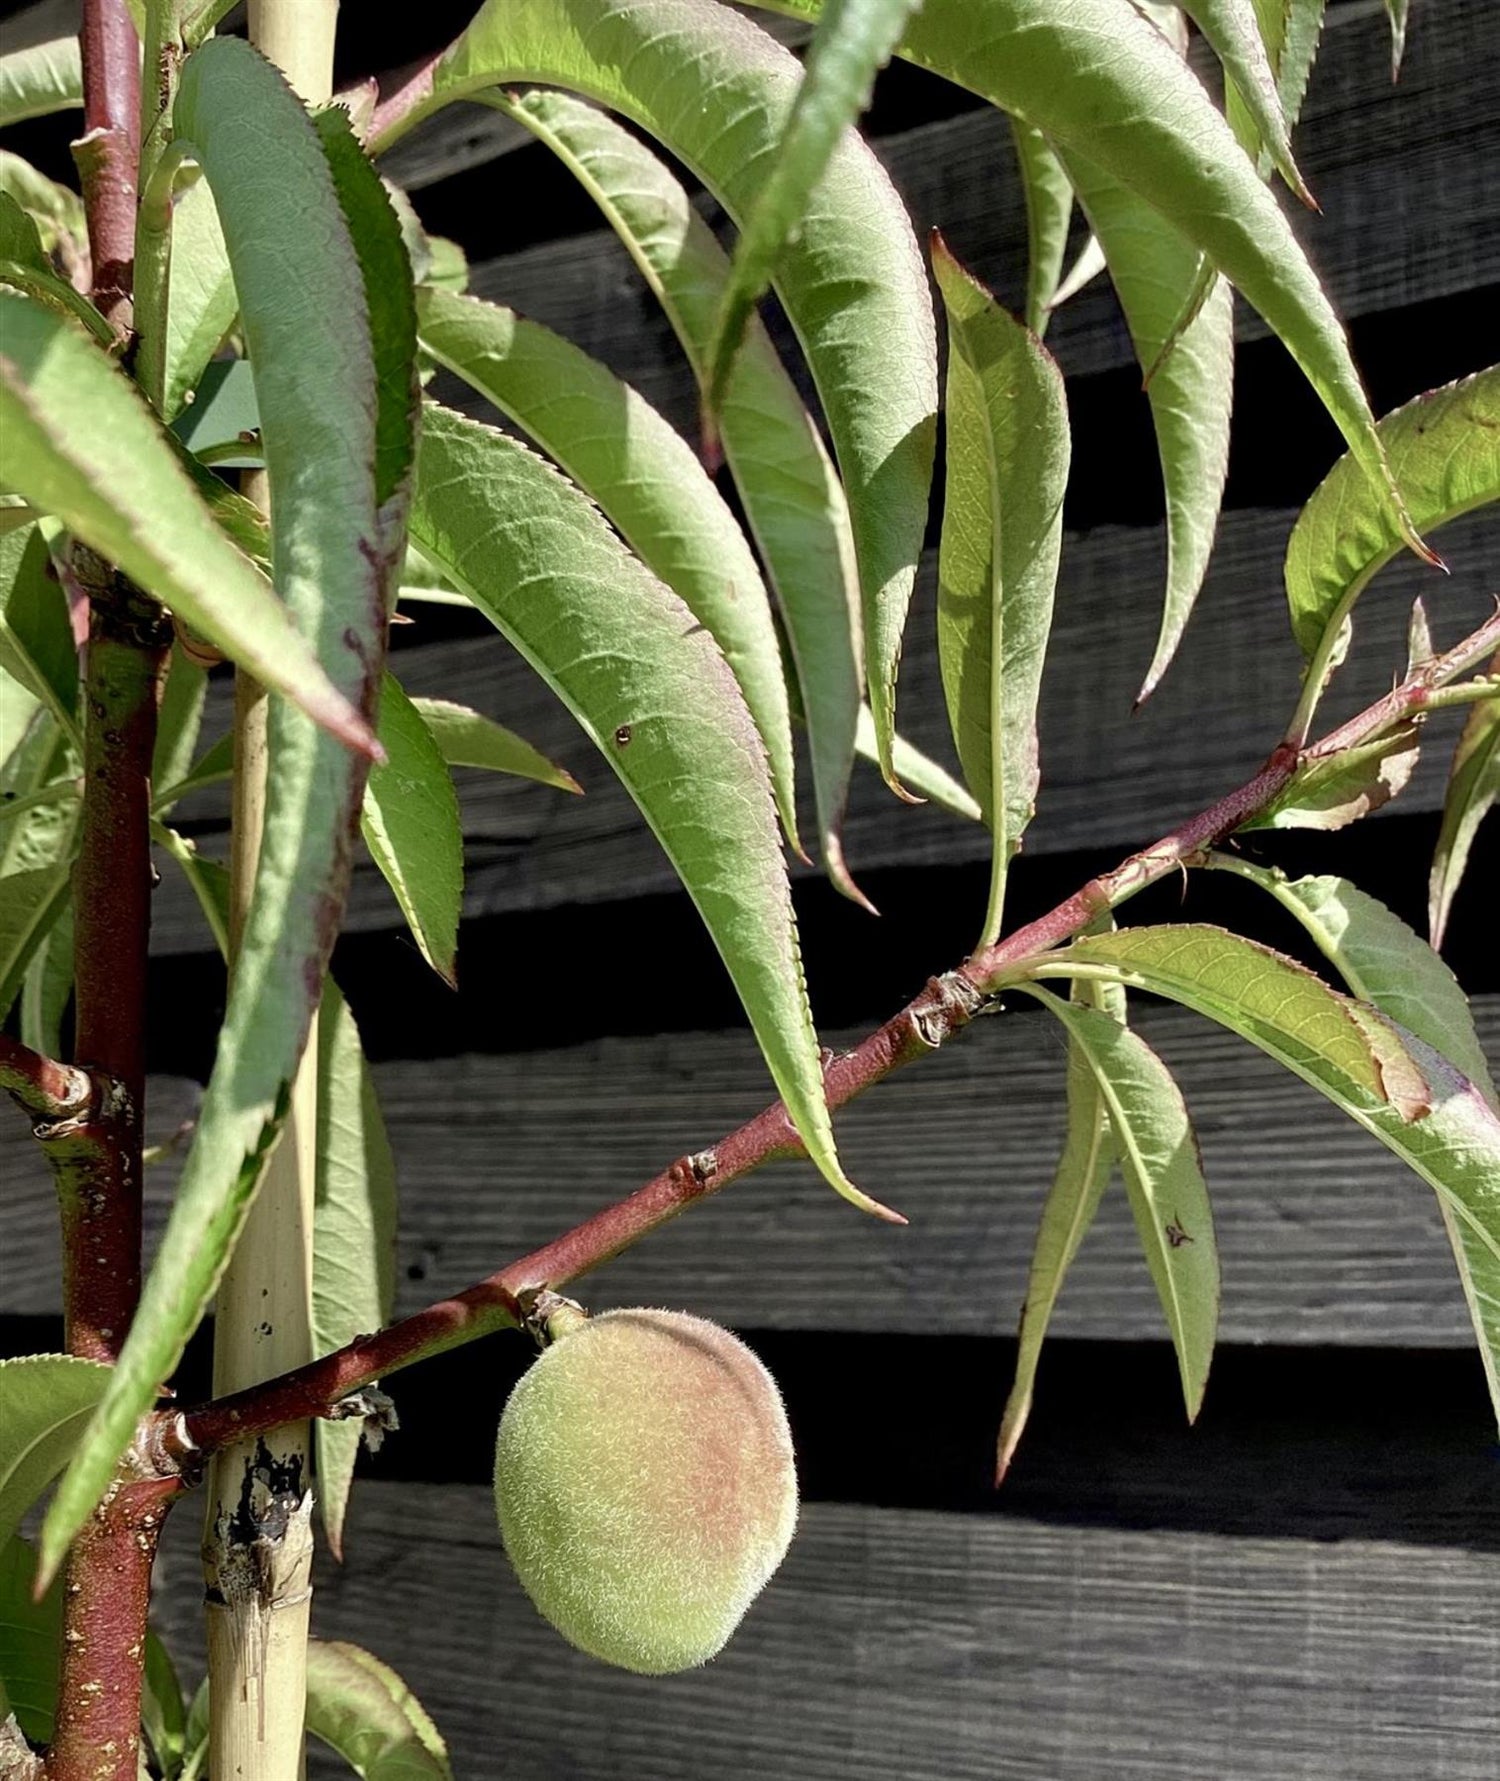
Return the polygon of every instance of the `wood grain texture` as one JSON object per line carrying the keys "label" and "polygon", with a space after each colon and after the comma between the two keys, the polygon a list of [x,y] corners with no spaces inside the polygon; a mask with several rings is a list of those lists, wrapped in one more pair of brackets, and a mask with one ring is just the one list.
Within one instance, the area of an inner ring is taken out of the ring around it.
{"label": "wood grain texture", "polygon": [[[839,1117],[840,1145],[856,1180],[910,1215],[904,1232],[858,1217],[798,1164],[771,1167],[667,1227],[578,1289],[590,1306],[674,1303],[738,1327],[1009,1336],[1016,1327],[1037,1220],[1062,1137],[1062,1052],[1056,1032],[1040,1012],[1018,1012],[986,1022],[936,1057],[894,1078]],[[717,1033],[606,1040],[565,1051],[381,1063],[374,1072],[395,1151],[401,1200],[397,1309],[412,1311],[536,1246],[641,1182],[677,1155],[710,1143],[769,1098],[763,1067],[747,1034]],[[1202,1140],[1224,1270],[1223,1341],[1466,1347],[1473,1340],[1433,1195],[1393,1157],[1313,1092],[1237,1039],[1178,1009],[1142,1008],[1138,1026],[1178,1075]],[[1158,1340],[1164,1326],[1123,1193],[1112,1191],[1073,1269],[1054,1320],[1059,1336]],[[14,1122],[0,1126],[0,1249],[6,1255],[0,1313],[45,1314],[58,1302],[55,1222],[45,1170]],[[153,1126],[175,1122],[191,1102],[192,1085],[168,1078],[152,1083]],[[148,1170],[148,1228],[154,1239],[166,1214],[175,1170],[169,1162]],[[1500,1066],[1500,996],[1478,1001],[1479,1027],[1490,1058]]]}
{"label": "wood grain texture", "polygon": [[[1041,1521],[809,1504],[785,1564],[724,1654],[707,1669],[657,1681],[633,1677],[573,1653],[533,1613],[504,1561],[486,1487],[363,1484],[354,1491],[346,1566],[318,1562],[313,1613],[315,1635],[362,1641],[402,1673],[446,1736],[459,1777],[526,1776],[529,1781],[788,1781],[1208,1781],[1494,1781],[1496,1687],[1500,1685],[1500,1556],[1353,1540],[1340,1543],[1050,1526]],[[173,1647],[191,1653],[197,1609],[192,1516],[181,1510],[170,1525],[163,1621]]]}
{"label": "wood grain texture", "polygon": [[[1225,516],[1208,582],[1178,661],[1153,699],[1136,715],[1130,709],[1155,638],[1165,551],[1161,529],[1110,527],[1066,539],[1041,710],[1042,781],[1037,818],[1025,838],[1028,854],[1142,845],[1253,774],[1274,742],[1293,703],[1301,665],[1286,619],[1280,567],[1293,514],[1252,510]],[[393,661],[409,691],[463,701],[512,727],[576,774],[588,794],[577,799],[503,775],[458,771],[466,844],[466,915],[625,898],[679,888],[669,864],[618,781],[546,687],[496,634],[404,649]],[[1406,613],[1416,592],[1424,591],[1440,642],[1455,641],[1487,614],[1500,578],[1500,527],[1483,511],[1456,524],[1438,537],[1454,573],[1443,579],[1408,557],[1388,567],[1360,609],[1355,649],[1325,707],[1329,724],[1385,692],[1404,662]],[[846,851],[854,871],[986,859],[989,839],[981,829],[938,810],[899,805],[863,763],[855,773],[845,828]],[[952,763],[933,632],[935,558],[928,553],[914,602],[899,694],[899,721],[913,742]],[[202,951],[212,942],[181,871],[164,857],[154,907],[153,947],[160,953]],[[356,931],[397,926],[401,919],[385,883],[361,849],[345,926]],[[1449,717],[1396,809],[1440,808],[1454,722]],[[221,788],[184,803],[175,819],[212,856],[223,853],[228,797]],[[228,728],[228,692],[213,684],[205,738]]]}
{"label": "wood grain texture", "polygon": [[[1282,193],[1288,214],[1341,315],[1355,317],[1476,288],[1500,280],[1500,109],[1493,104],[1493,19],[1489,0],[1438,0],[1415,23],[1400,83],[1391,87],[1388,27],[1379,5],[1348,7],[1332,15],[1296,136],[1297,158],[1323,210],[1315,216]],[[474,289],[559,330],[641,389],[677,426],[695,437],[696,393],[674,336],[611,231],[601,231],[489,260],[474,269]],[[1027,227],[1007,120],[990,108],[879,139],[874,145],[908,205],[920,239],[936,224],[957,256],[1014,309],[1023,305]],[[1107,279],[1100,279],[1057,313],[1046,340],[1069,377],[1133,363],[1132,345]],[[1238,329],[1243,338],[1264,337],[1265,326],[1242,304]]]}

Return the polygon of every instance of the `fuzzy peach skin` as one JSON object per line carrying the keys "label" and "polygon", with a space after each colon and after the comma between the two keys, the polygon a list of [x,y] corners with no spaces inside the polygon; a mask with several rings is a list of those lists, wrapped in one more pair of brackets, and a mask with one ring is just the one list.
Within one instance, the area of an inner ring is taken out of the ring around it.
{"label": "fuzzy peach skin", "polygon": [[797,1488],[790,1432],[777,1386],[756,1356],[729,1331],[684,1313],[640,1309],[609,1312],[580,1323],[547,1348],[515,1388],[505,1408],[497,1438],[495,1492],[501,1533],[518,1578],[540,1611],[574,1646],[638,1674],[665,1674],[701,1665],[719,1652],[787,1551],[797,1516]]}

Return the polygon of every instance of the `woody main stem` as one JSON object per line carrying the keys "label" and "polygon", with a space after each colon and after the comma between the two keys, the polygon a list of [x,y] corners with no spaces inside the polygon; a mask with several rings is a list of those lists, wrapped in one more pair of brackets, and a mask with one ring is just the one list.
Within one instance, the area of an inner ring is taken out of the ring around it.
{"label": "woody main stem", "polygon": [[[172,1419],[168,1439],[185,1457],[287,1422],[334,1413],[340,1399],[399,1369],[525,1319],[541,1291],[565,1284],[602,1264],[695,1203],[769,1161],[800,1154],[803,1147],[781,1103],[776,1102],[708,1151],[680,1158],[637,1192],[459,1294],[282,1377]],[[1254,777],[1185,824],[1094,880],[1047,914],[928,984],[924,992],[864,1040],[853,1052],[827,1060],[823,1076],[829,1108],[839,1108],[906,1063],[937,1048],[970,1022],[1017,964],[1067,940],[1100,913],[1198,858],[1261,811],[1287,786],[1302,759],[1322,758],[1363,742],[1425,710],[1435,689],[1450,684],[1500,646],[1499,612],[1454,649],[1413,673],[1402,685],[1303,753],[1282,743]]]}
{"label": "woody main stem", "polygon": [[[158,605],[77,544],[68,569],[75,590],[89,600],[89,633],[82,684],[83,786],[74,877],[75,1090],[34,1128],[57,1182],[62,1232],[65,1328],[68,1352],[104,1363],[117,1358],[139,1301],[141,1261],[141,1189],[147,960],[152,872],[149,850],[151,776],[159,699],[170,633]],[[64,1574],[63,1644],[54,1737],[44,1768],[49,1781],[136,1781],[149,1581],[161,1520],[182,1480],[158,1476],[134,1449],[123,1458],[111,1490],[74,1542]],[[139,90],[139,44],[124,0],[84,0],[82,40],[86,132],[75,148],[84,192],[96,303],[124,338],[130,327]]]}
{"label": "woody main stem", "polygon": [[[79,852],[74,874],[77,1070],[92,1086],[86,1103],[34,1126],[57,1183],[62,1233],[65,1330],[69,1353],[112,1363],[125,1340],[140,1291],[145,995],[152,869],[149,854],[150,775],[166,637],[159,610],[100,564],[98,575],[74,561],[91,596],[91,626],[83,684],[85,761]],[[162,1516],[182,1482],[161,1477],[133,1451],[125,1456],[109,1495],[71,1547],[64,1577],[64,1636],[54,1740],[45,1765],[49,1781],[136,1781],[149,1578]]]}

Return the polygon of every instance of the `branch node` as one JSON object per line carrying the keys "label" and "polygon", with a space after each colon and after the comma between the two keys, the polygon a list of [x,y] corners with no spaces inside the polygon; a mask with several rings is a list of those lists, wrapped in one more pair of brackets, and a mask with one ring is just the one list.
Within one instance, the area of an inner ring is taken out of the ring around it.
{"label": "branch node", "polygon": [[401,1425],[394,1401],[376,1386],[366,1386],[331,1404],[320,1412],[321,1420],[337,1422],[359,1419],[364,1424],[361,1433],[364,1446],[372,1453],[379,1451],[386,1433],[397,1431]]}

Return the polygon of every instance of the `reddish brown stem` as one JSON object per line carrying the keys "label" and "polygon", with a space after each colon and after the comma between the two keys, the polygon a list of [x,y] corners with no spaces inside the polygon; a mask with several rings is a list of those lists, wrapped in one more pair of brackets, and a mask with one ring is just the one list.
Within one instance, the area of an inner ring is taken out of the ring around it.
{"label": "reddish brown stem", "polygon": [[1010,965],[1068,940],[1097,915],[1174,871],[1234,831],[1266,805],[1286,786],[1296,769],[1300,755],[1295,747],[1282,743],[1255,777],[1178,829],[1087,884],[1047,914],[971,958],[960,969],[962,975],[980,995],[990,993]]}
{"label": "reddish brown stem", "polygon": [[433,87],[435,70],[444,52],[438,52],[385,77],[374,109],[369,131],[369,139],[374,142],[397,125],[413,110],[430,96]]}
{"label": "reddish brown stem", "polygon": [[[95,1085],[88,1106],[36,1127],[56,1176],[61,1210],[66,1338],[69,1352],[108,1363],[117,1359],[139,1300],[146,973],[152,875],[149,834],[151,774],[161,682],[171,635],[160,609],[83,547],[75,546],[69,576],[89,597],[90,626],[83,686],[84,786],[74,883],[76,1027],[75,1055]],[[136,1781],[151,1574],[162,1516],[183,1484],[180,1471],[164,1477],[132,1449],[105,1498],[73,1543],[64,1574],[64,1630],[54,1739],[44,1768],[48,1781]],[[94,301],[124,341],[130,334],[139,142],[140,44],[124,0],[84,0],[81,38],[85,134],[74,147],[82,185],[92,260]]]}
{"label": "reddish brown stem", "polygon": [[[179,1460],[288,1423],[335,1412],[339,1399],[397,1370],[505,1326],[524,1322],[539,1295],[599,1266],[694,1203],[769,1161],[802,1153],[800,1140],[780,1102],[765,1109],[711,1150],[681,1158],[634,1194],[468,1289],[300,1369],[182,1415],[161,1418],[160,1435]],[[1046,915],[928,984],[921,995],[847,1054],[826,1058],[824,1074],[827,1101],[834,1110],[968,1024],[1018,964],[1068,940],[1102,911],[1198,858],[1253,817],[1284,789],[1303,757],[1293,745],[1281,744],[1253,778],[1182,826],[1085,886]],[[1500,637],[1500,613],[1469,638],[1334,733],[1340,748],[1352,747],[1420,710],[1433,688],[1467,671]],[[1307,752],[1321,756],[1330,752],[1331,736]]]}
{"label": "reddish brown stem", "polygon": [[[70,575],[89,595],[90,629],[83,686],[84,777],[79,856],[74,870],[76,1055],[94,1089],[87,1104],[35,1127],[58,1183],[62,1236],[65,1331],[69,1352],[106,1363],[116,1360],[138,1302],[141,1264],[141,1191],[146,975],[152,872],[149,850],[150,780],[160,686],[171,631],[160,609],[90,553],[75,546]],[[135,1781],[150,1578],[161,1517],[182,1479],[156,1477],[132,1457],[71,1549],[65,1574],[65,1624],[56,1733],[46,1766],[47,1781]]]}
{"label": "reddish brown stem", "polygon": [[1306,753],[1322,760],[1389,730],[1426,710],[1434,689],[1448,685],[1474,669],[1500,645],[1500,606],[1495,613],[1482,625],[1451,650],[1419,667],[1391,692],[1313,744]]}
{"label": "reddish brown stem", "polygon": [[87,1109],[94,1087],[86,1073],[35,1052],[14,1038],[0,1032],[0,1088],[11,1095],[20,1107],[35,1119],[53,1121],[77,1116]]}
{"label": "reddish brown stem", "polygon": [[76,1061],[110,1085],[87,1115],[47,1134],[62,1201],[67,1337],[70,1352],[112,1362],[122,1344],[139,1295],[141,1234],[141,1125],[145,1080],[144,1032],[152,870],[149,837],[151,769],[161,678],[171,634],[160,608],[91,555],[75,547],[73,571],[90,596],[91,624],[83,689],[85,753],[79,853],[73,876],[75,919]]}
{"label": "reddish brown stem", "polygon": [[85,201],[93,274],[93,301],[122,337],[130,331],[139,148],[140,77],[141,45],[124,0],[84,0],[80,38],[84,92],[84,135],[72,146]]}
{"label": "reddish brown stem", "polygon": [[130,1476],[117,1483],[76,1538],[69,1559],[64,1597],[64,1644],[55,1728],[45,1770],[48,1781],[137,1781],[144,1643],[152,1569],[162,1521],[171,1502],[183,1487],[181,1477]]}

